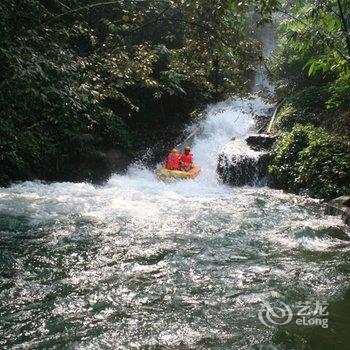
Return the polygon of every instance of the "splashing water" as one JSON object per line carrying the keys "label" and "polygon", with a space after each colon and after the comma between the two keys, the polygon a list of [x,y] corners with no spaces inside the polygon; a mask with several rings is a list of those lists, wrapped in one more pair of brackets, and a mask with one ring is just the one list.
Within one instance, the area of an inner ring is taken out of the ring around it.
{"label": "splashing water", "polygon": [[90,184],[24,182],[7,189],[0,189],[1,301],[0,348],[55,349],[252,349],[263,344],[272,347],[275,331],[260,324],[257,316],[262,302],[282,298],[292,304],[312,298],[332,299],[343,293],[347,279],[346,268],[349,245],[349,232],[339,219],[323,215],[323,206],[314,200],[266,188],[231,188],[218,183],[215,173],[218,152],[232,137],[241,138],[254,128],[253,114],[261,115],[267,107],[258,97],[250,100],[232,100],[209,107],[204,121],[192,144],[195,161],[203,167],[203,173],[194,180],[166,184],[157,180],[153,172],[142,167],[132,166],[126,175],[114,175],[105,186],[94,186]]}

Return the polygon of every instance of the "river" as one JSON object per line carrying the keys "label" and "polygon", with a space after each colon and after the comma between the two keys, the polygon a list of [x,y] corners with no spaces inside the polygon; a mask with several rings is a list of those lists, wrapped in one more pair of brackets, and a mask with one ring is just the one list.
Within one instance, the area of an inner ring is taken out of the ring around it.
{"label": "river", "polygon": [[[215,173],[218,152],[232,137],[241,138],[254,129],[253,114],[259,114],[267,107],[258,97],[251,100],[234,99],[210,106],[192,145],[196,162],[203,166],[203,173],[195,180],[171,183],[159,182],[151,171],[139,165],[131,166],[126,175],[114,175],[103,187],[85,183],[58,183],[26,182],[15,184],[10,189],[0,189],[1,299],[0,348],[8,349],[299,349],[336,349],[343,350],[349,346],[349,304],[347,295],[349,266],[349,230],[338,217],[324,216],[324,206],[317,200],[263,187],[230,187],[220,184]],[[272,304],[282,301],[292,308],[299,303],[314,302],[319,300],[327,301],[332,312],[327,330],[319,326],[266,325],[257,317],[265,302]]]}

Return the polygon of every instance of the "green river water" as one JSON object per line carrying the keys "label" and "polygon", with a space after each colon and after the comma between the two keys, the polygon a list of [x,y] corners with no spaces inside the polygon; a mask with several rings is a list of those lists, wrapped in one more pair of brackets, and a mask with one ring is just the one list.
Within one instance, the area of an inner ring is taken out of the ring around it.
{"label": "green river water", "polygon": [[[253,114],[265,107],[259,99],[251,100],[232,100],[209,108],[200,132],[193,141],[193,151],[197,162],[203,166],[203,172],[196,180],[166,184],[158,181],[150,170],[135,166],[131,167],[126,175],[115,175],[103,187],[89,184],[25,182],[16,184],[8,189],[0,189],[0,299],[0,348],[5,349],[279,349],[345,350],[350,348],[349,229],[339,218],[324,215],[324,205],[316,200],[264,187],[229,187],[221,184],[214,176],[218,152],[232,136],[241,138],[254,128]],[[327,305],[327,328],[317,325],[297,325],[295,310],[299,304],[322,302]],[[268,302],[273,308],[280,306],[282,302],[293,310],[293,319],[286,325],[275,314],[274,324],[265,325],[259,318]]]}

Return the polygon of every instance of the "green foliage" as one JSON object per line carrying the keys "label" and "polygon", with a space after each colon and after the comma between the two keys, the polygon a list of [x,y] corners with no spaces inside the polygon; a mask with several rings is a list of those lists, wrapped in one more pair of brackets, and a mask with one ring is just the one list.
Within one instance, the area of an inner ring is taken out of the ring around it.
{"label": "green foliage", "polygon": [[326,84],[330,92],[327,108],[349,108],[349,94],[350,44],[350,24],[349,20],[350,4],[347,0],[323,0],[321,1],[303,1],[291,3],[288,10],[281,8],[284,18],[279,26],[281,40],[278,52],[272,61],[271,68],[278,83],[278,87],[283,94],[288,91],[301,89],[309,85],[319,85]]}
{"label": "green foliage", "polygon": [[327,114],[325,115],[326,102],[329,98],[329,94],[328,89],[321,86],[310,86],[300,91],[295,93],[288,98],[286,100],[278,114],[276,122],[274,126],[275,131],[279,130],[284,131],[288,131],[292,129],[295,124],[311,124],[315,126],[319,126],[323,124],[327,118]]}
{"label": "green foliage", "polygon": [[348,141],[342,137],[332,135],[323,129],[308,125],[310,126],[295,125],[291,131],[283,134],[277,143],[273,151],[273,161],[270,167],[270,172],[276,179],[277,186],[281,187],[294,192],[299,192],[307,189],[311,195],[326,198],[331,198],[346,194],[350,194],[350,146]]}
{"label": "green foliage", "polygon": [[[111,147],[117,147],[127,151],[136,152],[153,142],[153,135],[189,115],[196,108],[206,102],[224,95],[248,90],[248,72],[251,68],[257,46],[247,28],[252,9],[249,2],[220,1],[220,6],[213,6],[212,1],[202,0],[175,1],[165,0],[100,2],[76,0],[47,1],[31,0],[3,0],[0,6],[0,97],[1,128],[0,151],[1,156],[0,173],[5,173],[16,179],[35,177],[50,179],[69,178],[91,178],[92,167],[103,166],[105,152]],[[254,5],[267,17],[276,3],[271,1],[254,1]]]}
{"label": "green foliage", "polygon": [[349,25],[348,18],[350,9],[348,1],[324,0],[320,1],[301,1],[290,3],[288,10],[280,8],[284,18],[279,23],[280,44],[270,63],[271,72],[276,82],[278,96],[285,99],[284,105],[279,112],[274,127],[275,132],[283,132],[272,154],[273,160],[270,170],[275,177],[279,187],[296,192],[307,190],[313,196],[328,198],[349,193],[350,181],[350,157],[349,152],[350,120],[349,116],[350,100],[350,85],[349,74],[350,64]]}
{"label": "green foliage", "polygon": [[338,77],[332,84],[330,88],[332,95],[330,99],[328,100],[327,105],[328,107],[333,109],[336,108],[348,108],[350,105],[350,71],[346,71],[340,73]]}

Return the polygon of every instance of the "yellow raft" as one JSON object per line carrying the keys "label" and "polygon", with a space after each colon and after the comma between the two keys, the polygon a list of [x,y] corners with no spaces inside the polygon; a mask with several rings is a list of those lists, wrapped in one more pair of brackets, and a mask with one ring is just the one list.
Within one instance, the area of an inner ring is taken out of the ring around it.
{"label": "yellow raft", "polygon": [[161,167],[155,170],[156,175],[157,174],[158,178],[162,180],[181,179],[193,179],[198,176],[201,171],[200,167],[196,165],[194,165],[192,169],[188,171],[172,170],[166,169],[165,167]]}

